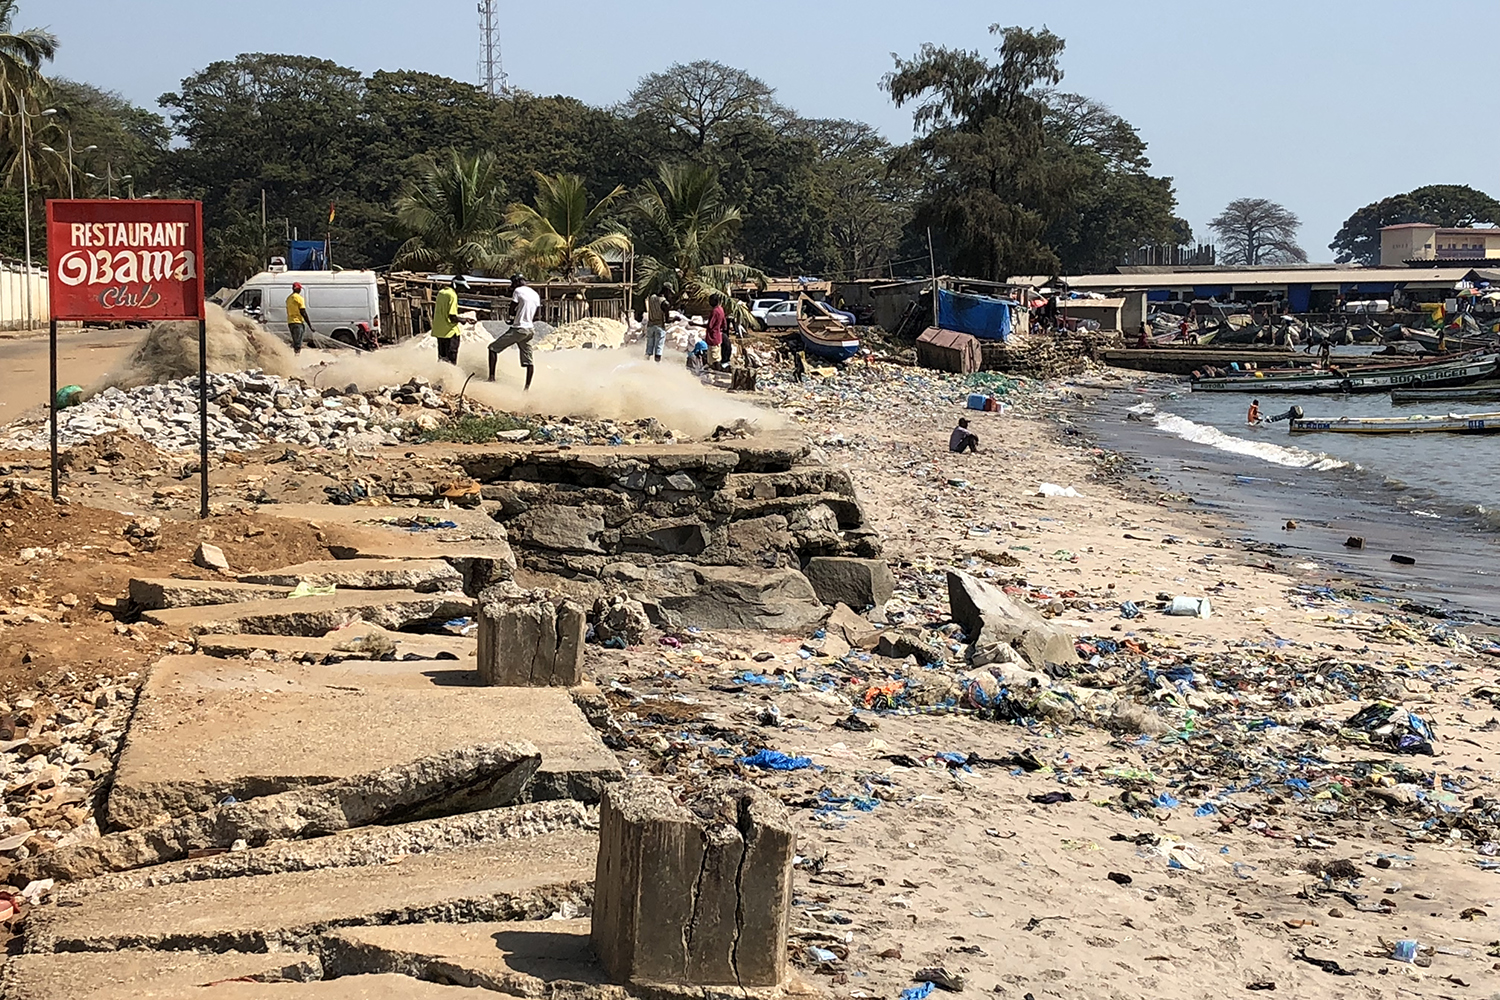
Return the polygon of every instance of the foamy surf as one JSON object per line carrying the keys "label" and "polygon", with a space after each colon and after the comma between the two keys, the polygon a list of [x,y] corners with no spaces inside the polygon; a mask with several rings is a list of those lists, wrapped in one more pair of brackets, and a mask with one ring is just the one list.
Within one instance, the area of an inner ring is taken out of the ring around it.
{"label": "foamy surf", "polygon": [[1321,453],[1313,453],[1268,442],[1236,437],[1214,427],[1197,423],[1172,413],[1156,410],[1154,404],[1146,402],[1132,407],[1127,411],[1151,422],[1159,429],[1187,441],[1230,453],[1259,459],[1279,466],[1324,471],[1347,467],[1347,463]]}

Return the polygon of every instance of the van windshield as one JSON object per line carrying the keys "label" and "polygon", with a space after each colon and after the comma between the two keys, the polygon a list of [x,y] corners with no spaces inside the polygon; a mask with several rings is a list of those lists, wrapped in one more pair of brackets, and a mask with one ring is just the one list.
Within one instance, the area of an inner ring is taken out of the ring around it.
{"label": "van windshield", "polygon": [[227,306],[227,311],[239,311],[247,313],[260,313],[262,304],[262,291],[258,289],[245,289]]}

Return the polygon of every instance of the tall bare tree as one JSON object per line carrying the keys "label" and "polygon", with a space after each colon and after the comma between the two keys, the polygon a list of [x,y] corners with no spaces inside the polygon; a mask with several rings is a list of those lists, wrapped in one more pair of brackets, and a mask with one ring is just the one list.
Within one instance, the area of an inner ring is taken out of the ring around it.
{"label": "tall bare tree", "polygon": [[1209,225],[1219,240],[1219,258],[1222,263],[1234,265],[1254,265],[1274,263],[1307,262],[1307,253],[1295,242],[1300,220],[1295,214],[1281,205],[1262,198],[1240,198],[1232,201]]}
{"label": "tall bare tree", "polygon": [[663,72],[649,74],[641,80],[622,107],[628,114],[652,116],[684,139],[692,149],[701,150],[712,140],[724,138],[737,122],[752,119],[776,121],[791,119],[792,114],[775,101],[773,88],[745,71],[707,60],[699,60],[686,64],[675,64]]}

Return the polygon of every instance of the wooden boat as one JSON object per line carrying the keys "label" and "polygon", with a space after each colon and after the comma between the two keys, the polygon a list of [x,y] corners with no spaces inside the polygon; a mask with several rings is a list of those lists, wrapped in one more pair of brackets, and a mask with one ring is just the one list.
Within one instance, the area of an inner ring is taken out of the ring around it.
{"label": "wooden boat", "polygon": [[800,296],[798,315],[799,331],[805,350],[809,355],[836,362],[846,361],[859,353],[861,343],[841,320],[834,316],[818,302],[804,294]]}
{"label": "wooden boat", "polygon": [[1438,388],[1414,388],[1392,389],[1391,396],[1393,403],[1417,403],[1429,401],[1469,401],[1500,402],[1500,382],[1483,384],[1475,384],[1468,387]]}
{"label": "wooden boat", "polygon": [[1494,350],[1497,339],[1493,336],[1478,336],[1471,334],[1466,335],[1455,332],[1450,333],[1445,337],[1439,332],[1409,329],[1405,330],[1406,338],[1416,342],[1428,351],[1437,352],[1441,347],[1449,351],[1458,352],[1480,350]]}
{"label": "wooden boat", "polygon": [[1325,418],[1292,417],[1289,430],[1294,433],[1330,432],[1337,433],[1378,434],[1446,433],[1475,434],[1500,433],[1500,412],[1483,412],[1467,414],[1427,415],[1416,414],[1402,417],[1356,417],[1352,416]]}
{"label": "wooden boat", "polygon": [[1337,367],[1331,370],[1299,371],[1257,371],[1219,377],[1199,378],[1192,383],[1192,391],[1319,394],[1330,393],[1384,392],[1397,387],[1414,386],[1431,387],[1464,385],[1494,375],[1500,355],[1482,354],[1396,364],[1353,367]]}

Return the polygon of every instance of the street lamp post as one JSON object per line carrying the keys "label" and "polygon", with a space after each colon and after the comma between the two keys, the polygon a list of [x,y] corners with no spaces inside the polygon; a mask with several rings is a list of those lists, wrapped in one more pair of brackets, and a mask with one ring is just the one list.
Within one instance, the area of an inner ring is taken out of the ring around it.
{"label": "street lamp post", "polygon": [[19,110],[13,113],[0,113],[7,117],[19,116],[21,128],[21,158],[23,190],[24,238],[26,277],[25,282],[26,328],[28,331],[34,328],[34,314],[32,296],[33,273],[32,268],[29,193],[29,152],[27,136],[27,123],[29,119],[51,116],[57,114],[56,108],[48,108],[35,114],[29,113],[23,105]]}
{"label": "street lamp post", "polygon": [[[71,128],[67,132],[67,150],[66,154],[69,188],[69,200],[75,199],[74,185],[74,166],[73,159],[74,149]],[[76,151],[80,152],[90,152],[98,149],[97,145],[92,144]],[[61,156],[56,150],[44,145],[40,147],[45,151]]]}

